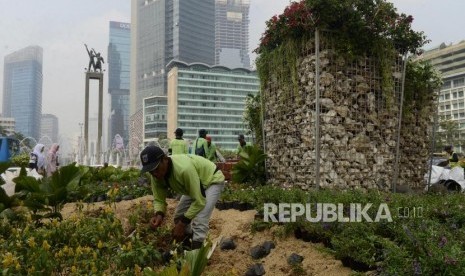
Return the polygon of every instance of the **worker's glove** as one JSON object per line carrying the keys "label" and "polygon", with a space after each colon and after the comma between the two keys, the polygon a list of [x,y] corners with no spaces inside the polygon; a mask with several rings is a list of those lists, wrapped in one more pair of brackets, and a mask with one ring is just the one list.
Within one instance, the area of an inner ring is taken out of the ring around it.
{"label": "worker's glove", "polygon": [[176,240],[178,242],[182,241],[185,237],[185,233],[187,224],[186,224],[180,220],[178,220],[178,221],[175,225],[172,231],[172,235],[175,241]]}
{"label": "worker's glove", "polygon": [[153,230],[155,230],[162,224],[163,220],[163,215],[161,213],[157,212],[150,220],[150,228]]}

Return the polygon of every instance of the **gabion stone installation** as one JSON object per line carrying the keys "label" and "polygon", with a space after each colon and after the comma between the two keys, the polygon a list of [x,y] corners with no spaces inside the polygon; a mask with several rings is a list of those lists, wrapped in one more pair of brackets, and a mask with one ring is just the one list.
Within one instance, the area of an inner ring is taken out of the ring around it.
{"label": "gabion stone installation", "polygon": [[[315,43],[311,38],[302,51],[297,65],[298,77],[297,90],[289,89],[289,85],[283,85],[283,77],[271,69],[263,91],[265,111],[264,121],[266,153],[268,154],[267,167],[270,183],[286,187],[299,186],[303,189],[315,187],[316,163],[316,147],[320,146],[320,187],[329,187],[346,189],[355,187],[369,189],[373,188],[386,190],[391,188],[395,169],[396,148],[400,111],[400,98],[402,75],[402,61],[400,56],[381,60],[370,57],[356,58],[346,58],[337,54],[330,43],[320,43],[320,144],[316,145],[315,132],[316,112]],[[387,70],[379,70],[383,61]],[[408,180],[404,174],[401,181]]]}

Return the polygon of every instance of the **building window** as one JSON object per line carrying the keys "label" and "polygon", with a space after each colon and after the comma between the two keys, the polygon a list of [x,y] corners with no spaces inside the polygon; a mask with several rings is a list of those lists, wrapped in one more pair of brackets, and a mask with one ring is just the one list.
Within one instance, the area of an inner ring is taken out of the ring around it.
{"label": "building window", "polygon": [[450,94],[448,93],[444,95],[444,99],[447,100],[451,99],[450,98]]}
{"label": "building window", "polygon": [[462,78],[458,79],[457,79],[453,81],[454,88],[455,87],[463,86],[465,83],[464,79]]}
{"label": "building window", "polygon": [[462,91],[459,91],[458,93],[458,97],[463,97],[464,95],[463,89]]}
{"label": "building window", "polygon": [[448,110],[450,110],[450,105],[445,105],[445,109]]}
{"label": "building window", "polygon": [[452,95],[453,95],[453,99],[457,98],[457,92],[453,92]]}

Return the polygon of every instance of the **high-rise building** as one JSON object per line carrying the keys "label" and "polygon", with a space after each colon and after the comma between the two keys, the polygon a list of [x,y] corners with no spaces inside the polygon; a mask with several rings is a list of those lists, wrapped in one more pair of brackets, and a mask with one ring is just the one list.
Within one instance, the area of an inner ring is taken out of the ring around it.
{"label": "high-rise building", "polygon": [[[454,140],[458,143],[453,145],[456,152],[465,152],[465,144],[458,141],[464,141],[465,135],[465,96],[464,92],[465,88],[465,41],[452,45],[447,45],[443,43],[438,47],[427,51],[423,54],[421,58],[430,62],[442,75],[443,85],[440,91],[438,109],[438,113],[440,121],[453,121],[457,123],[458,127],[458,131],[454,135]],[[445,131],[442,128],[438,131]]]}
{"label": "high-rise building", "polygon": [[43,79],[42,66],[43,51],[41,47],[37,46],[30,46],[5,56],[4,61],[3,108],[3,115],[6,117],[11,117],[15,119],[16,125],[16,132],[19,132],[26,137],[32,137],[38,140],[40,139],[41,125],[42,101],[42,83]]}
{"label": "high-rise building", "polygon": [[225,66],[231,68],[250,68],[250,59],[248,54],[249,30],[249,16],[250,0],[215,0],[215,64]]}
{"label": "high-rise building", "polygon": [[48,137],[52,143],[58,143],[59,138],[58,137],[59,130],[58,119],[55,115],[49,114],[44,114],[42,115],[41,124],[41,137]]}
{"label": "high-rise building", "polygon": [[5,117],[1,117],[0,115],[0,126],[3,130],[5,135],[10,135],[14,134],[15,130],[15,122],[14,118]]}
{"label": "high-rise building", "polygon": [[[136,122],[135,117],[141,117],[139,112],[143,110],[144,99],[156,96],[166,96],[166,75],[165,68],[168,62],[174,59],[189,62],[200,62],[212,65],[215,61],[215,5],[214,0],[181,0],[177,1],[157,0],[132,0],[131,15],[131,83],[130,107],[131,121],[137,124],[143,124],[143,122]],[[150,135],[166,134],[166,130],[160,133],[151,133]],[[142,137],[138,137],[139,140],[147,139],[145,133]],[[137,135],[131,132],[130,136]],[[133,129],[140,129],[138,126]],[[166,121],[157,123],[166,123]]]}
{"label": "high-rise building", "polygon": [[[213,143],[222,148],[232,150],[237,148],[238,143],[237,138],[238,134],[244,134],[246,127],[243,122],[243,116],[247,94],[256,95],[259,90],[259,80],[255,72],[245,68],[229,69],[223,66],[208,66],[204,64],[196,63],[189,64],[177,61],[171,61],[166,68],[170,68],[168,75],[168,94],[167,98],[168,116],[168,138],[174,138],[174,132],[177,127],[184,129],[184,138],[193,140],[197,137],[199,129],[206,129],[212,138]],[[145,117],[158,116],[146,111]]]}
{"label": "high-rise building", "polygon": [[121,22],[110,21],[110,25],[108,53],[108,92],[110,95],[110,114],[108,130],[108,144],[111,145],[114,138],[118,133],[123,138],[125,146],[129,139],[129,107],[130,65],[130,24]]}

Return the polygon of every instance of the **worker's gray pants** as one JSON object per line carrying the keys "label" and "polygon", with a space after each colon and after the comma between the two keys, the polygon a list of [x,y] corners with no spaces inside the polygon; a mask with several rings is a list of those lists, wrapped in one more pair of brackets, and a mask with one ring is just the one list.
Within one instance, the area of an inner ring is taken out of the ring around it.
{"label": "worker's gray pants", "polygon": [[[193,232],[193,241],[202,242],[204,241],[207,235],[209,228],[209,221],[216,203],[220,196],[224,188],[224,182],[211,184],[205,191],[206,197],[206,204],[204,208],[191,220],[190,230],[188,226],[187,232]],[[183,195],[180,200],[176,208],[174,216],[175,219],[183,215],[188,209],[193,201],[191,197]]]}

